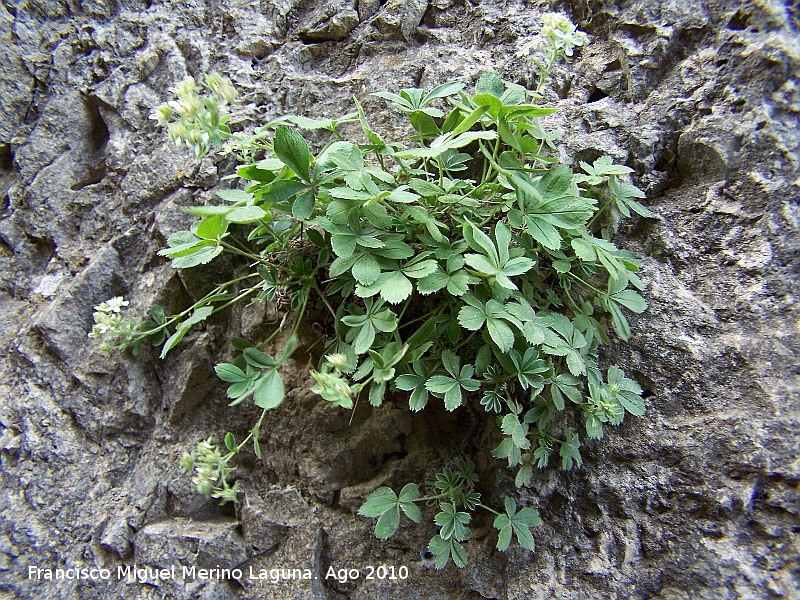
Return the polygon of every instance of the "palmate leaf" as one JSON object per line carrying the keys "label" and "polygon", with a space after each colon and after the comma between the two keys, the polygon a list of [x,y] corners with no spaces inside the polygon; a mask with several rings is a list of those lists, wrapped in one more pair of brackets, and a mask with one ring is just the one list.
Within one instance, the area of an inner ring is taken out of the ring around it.
{"label": "palmate leaf", "polygon": [[453,538],[458,541],[463,541],[469,538],[470,534],[469,530],[466,526],[471,520],[471,514],[457,510],[455,505],[451,503],[440,503],[441,512],[436,515],[434,520],[437,525],[441,527],[439,535],[444,541]]}
{"label": "palmate leaf", "polygon": [[395,380],[395,384],[398,389],[412,392],[409,401],[409,406],[412,411],[417,412],[426,406],[428,401],[428,391],[426,387],[426,383],[429,377],[427,370],[422,362],[416,360],[412,367],[415,373],[399,375]]}
{"label": "palmate leaf", "polygon": [[575,463],[579,468],[582,464],[582,458],[579,451],[580,445],[579,437],[573,433],[571,429],[567,427],[564,431],[565,435],[565,440],[561,444],[559,453],[562,459],[562,468],[569,471]]}
{"label": "palmate leaf", "polygon": [[454,537],[444,540],[440,535],[436,535],[430,541],[428,545],[428,550],[435,556],[435,567],[442,570],[446,565],[449,559],[452,558],[454,563],[461,569],[467,564],[467,556],[466,551],[462,545]]}
{"label": "palmate leaf", "polygon": [[366,353],[372,346],[377,332],[392,333],[397,327],[398,323],[396,314],[389,309],[383,309],[384,304],[382,300],[376,301],[370,298],[366,300],[365,304],[367,311],[365,315],[359,308],[351,306],[349,310],[357,312],[342,317],[341,322],[349,328],[345,336],[345,341],[352,343],[357,356]]}
{"label": "palmate leaf", "polygon": [[466,329],[473,331],[479,330],[485,325],[492,340],[503,353],[507,353],[514,345],[515,335],[507,323],[512,323],[521,329],[522,325],[506,310],[502,304],[492,299],[484,304],[470,293],[463,296],[466,305],[461,308],[458,314],[458,323]]}
{"label": "palmate leaf", "polygon": [[407,299],[413,293],[413,285],[410,278],[417,279],[426,277],[435,271],[437,267],[436,261],[431,259],[421,260],[416,258],[401,266],[395,271],[382,272],[376,280],[369,284],[359,284],[356,289],[356,295],[363,298],[368,298],[378,294],[385,300],[392,304],[397,304]]}
{"label": "palmate leaf", "polygon": [[359,515],[367,517],[379,517],[375,530],[376,537],[385,540],[392,536],[399,527],[400,510],[411,520],[417,523],[421,522],[422,516],[421,512],[414,502],[419,496],[419,490],[416,484],[410,483],[403,487],[398,497],[390,487],[381,487],[372,492],[365,503],[359,509]]}
{"label": "palmate leaf", "polygon": [[493,524],[494,528],[499,530],[498,536],[497,549],[503,552],[509,547],[513,533],[520,545],[531,551],[535,551],[535,543],[529,529],[540,523],[539,513],[535,509],[526,507],[517,512],[516,502],[511,497],[506,497],[504,502],[506,513],[497,516]]}
{"label": "palmate leaf", "polygon": [[399,159],[420,158],[435,158],[448,151],[466,146],[478,139],[491,140],[497,138],[497,133],[493,131],[467,131],[462,133],[456,134],[453,132],[444,134],[436,138],[431,142],[430,147],[424,147],[405,150],[395,153],[394,156]]}
{"label": "palmate leaf", "polygon": [[530,441],[527,437],[529,429],[528,423],[518,421],[520,416],[510,413],[504,416],[501,425],[501,429],[504,435],[510,436],[513,444],[518,448],[523,450],[530,448]]}
{"label": "palmate leaf", "polygon": [[619,183],[616,177],[609,177],[609,188],[614,196],[618,210],[626,217],[631,217],[630,209],[643,217],[652,218],[656,216],[648,209],[633,198],[643,199],[647,197],[644,192],[638,188],[628,183]]}
{"label": "palmate leaf", "polygon": [[474,370],[473,365],[465,365],[461,368],[459,358],[451,350],[443,351],[442,358],[447,374],[435,374],[427,380],[425,387],[428,391],[444,399],[446,410],[452,411],[463,403],[463,392],[473,392],[480,388],[480,383],[472,377]]}
{"label": "palmate leaf", "polygon": [[510,228],[500,220],[495,227],[496,244],[482,231],[469,221],[471,235],[467,237],[473,248],[479,249],[484,254],[464,254],[464,259],[467,264],[481,274],[492,277],[502,287],[512,290],[518,290],[517,286],[511,281],[510,277],[521,275],[532,269],[536,262],[528,257],[522,256],[510,258],[510,245],[512,238]]}
{"label": "palmate leaf", "polygon": [[641,386],[635,381],[625,377],[623,372],[618,366],[610,366],[608,372],[608,382],[611,396],[617,400],[627,412],[635,416],[642,416],[645,411],[644,403],[641,396],[642,390]]}

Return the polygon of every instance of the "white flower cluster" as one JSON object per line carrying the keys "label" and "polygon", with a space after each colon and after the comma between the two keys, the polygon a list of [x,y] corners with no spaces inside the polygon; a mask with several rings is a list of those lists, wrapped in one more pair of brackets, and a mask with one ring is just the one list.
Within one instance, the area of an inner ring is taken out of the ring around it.
{"label": "white flower cluster", "polygon": [[155,108],[150,117],[162,126],[168,126],[168,134],[179,148],[184,145],[194,150],[196,157],[200,158],[208,152],[212,143],[217,144],[228,134],[225,124],[228,119],[228,115],[221,115],[224,106],[236,99],[237,93],[230,81],[214,71],[203,78],[202,87],[209,93],[201,97],[201,91],[193,77],[187,77],[170,90],[177,98]]}
{"label": "white flower cluster", "polygon": [[185,472],[194,472],[192,480],[199,492],[205,495],[221,499],[222,503],[238,501],[238,481],[231,487],[227,482],[227,477],[236,469],[228,466],[228,457],[223,457],[218,447],[211,442],[211,438],[197,442],[196,448],[190,453],[185,453],[181,458],[181,469]]}
{"label": "white flower cluster", "polygon": [[542,16],[543,25],[541,31],[541,35],[550,41],[556,50],[562,52],[569,57],[573,56],[574,48],[588,44],[588,38],[587,34],[577,29],[576,25],[571,22],[567,17],[556,13],[549,13]]}
{"label": "white flower cluster", "polygon": [[324,399],[343,408],[349,409],[353,408],[353,396],[359,390],[353,390],[346,378],[342,377],[341,369],[345,368],[347,364],[347,357],[341,354],[334,354],[330,355],[326,355],[327,369],[333,368],[333,372],[327,372],[325,367],[322,373],[312,369],[310,373],[317,383],[310,390],[319,395]]}
{"label": "white flower cluster", "polygon": [[92,330],[87,336],[91,338],[99,338],[109,333],[127,333],[127,324],[123,319],[120,313],[121,309],[130,304],[123,297],[119,296],[110,299],[94,307],[95,311],[93,314],[94,320],[94,324]]}

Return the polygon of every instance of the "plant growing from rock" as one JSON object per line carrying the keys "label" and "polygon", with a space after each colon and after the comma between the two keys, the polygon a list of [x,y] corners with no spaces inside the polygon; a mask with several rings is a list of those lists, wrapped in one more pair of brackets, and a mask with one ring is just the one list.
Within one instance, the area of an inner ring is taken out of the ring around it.
{"label": "plant growing from rock", "polygon": [[[449,82],[428,92],[418,89],[374,93],[406,116],[415,133],[407,143],[388,140],[372,129],[358,100],[354,112],[336,119],[289,116],[266,124],[250,136],[229,134],[221,108],[234,97],[229,83],[214,74],[204,81],[209,94],[202,98],[192,81],[177,86],[178,99],[156,109],[156,119],[169,125],[170,135],[202,156],[215,143],[242,160],[237,174],[245,186],[217,193],[222,203],[185,209],[199,219],[190,230],[173,234],[162,253],[178,269],[207,264],[224,252],[241,257],[252,272],[222,284],[183,313],[169,317],[154,307],[152,321],[120,325],[121,298],[100,306],[93,336],[117,334],[119,348],[135,347],[147,337],[162,347],[163,358],[192,326],[235,302],[287,300],[287,314],[272,336],[257,343],[234,338],[238,357],[215,367],[233,405],[252,401],[263,412],[245,440],[237,443],[230,432],[225,437],[226,455],[207,439],[181,461],[202,493],[235,502],[237,489],[227,484],[231,459],[250,442],[260,458],[259,433],[265,413],[281,404],[285,392],[280,370],[297,346],[297,333],[311,304],[329,314],[331,335],[319,368],[311,371],[314,392],[341,410],[355,410],[359,401],[379,407],[389,392],[405,393],[412,412],[441,401],[449,412],[474,401],[496,422],[503,439],[491,453],[515,471],[516,486],[529,486],[535,469],[547,467],[554,457],[565,470],[582,464],[580,434],[568,425],[579,419],[588,438],[602,438],[605,425],[619,425],[627,412],[638,417],[644,412],[640,386],[614,365],[603,371],[598,364],[598,346],[610,342],[606,329],[609,321],[623,341],[631,335],[625,311],[645,311],[637,258],[614,245],[596,221],[605,211],[652,216],[638,201],[645,194],[622,179],[632,171],[604,156],[576,171],[551,156],[553,133],[545,131],[540,119],[555,111],[534,103],[552,66],[588,40],[567,19],[545,18],[543,58],[536,92],[486,72],[468,94],[461,82]],[[397,491],[385,486],[373,491],[358,513],[376,519],[375,535],[386,540],[397,530],[402,517],[421,522],[420,503],[439,506],[434,521],[439,530],[427,546],[440,569],[450,560],[464,567],[473,511],[480,509],[494,513],[500,551],[513,541],[533,551],[531,528],[540,521],[537,511],[506,496],[501,511],[482,502],[472,461],[459,459],[437,473],[422,487],[412,482]],[[314,155],[299,130],[329,130],[332,140]],[[286,328],[290,335],[279,357],[264,350]],[[340,130],[344,124],[360,127],[363,139],[346,139]]]}

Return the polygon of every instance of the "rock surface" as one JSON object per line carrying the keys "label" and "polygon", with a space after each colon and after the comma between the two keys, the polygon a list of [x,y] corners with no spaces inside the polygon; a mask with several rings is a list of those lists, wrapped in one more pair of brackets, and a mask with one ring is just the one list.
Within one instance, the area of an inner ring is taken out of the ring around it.
{"label": "rock surface", "polygon": [[[800,366],[800,258],[800,14],[779,0],[637,0],[630,2],[571,0],[562,7],[593,39],[557,77],[547,102],[559,106],[562,150],[577,161],[608,154],[631,167],[659,220],[623,222],[619,242],[642,257],[648,311],[632,319],[633,339],[602,355],[635,375],[648,391],[648,414],[589,444],[581,471],[536,471],[531,488],[520,491],[484,450],[475,453],[488,497],[509,493],[540,510],[543,524],[533,530],[538,552],[496,553],[488,525],[469,546],[469,567],[438,572],[419,556],[432,532],[424,527],[403,529],[389,543],[378,542],[356,508],[374,487],[419,479],[435,460],[491,446],[495,433],[466,410],[412,415],[400,403],[357,412],[353,422],[310,393],[304,364],[296,364],[288,400],[262,426],[263,461],[243,456],[238,470],[244,495],[237,511],[205,501],[178,470],[178,456],[200,439],[229,430],[241,435],[252,424],[252,410],[230,411],[210,366],[228,357],[227,333],[259,326],[257,316],[234,311],[191,335],[162,363],[154,353],[106,358],[87,340],[93,304],[123,293],[141,314],[155,301],[172,309],[191,298],[202,281],[174,273],[156,253],[182,221],[176,207],[208,199],[231,165],[213,158],[199,162],[167,143],[147,114],[179,79],[217,69],[231,77],[245,96],[232,121],[239,129],[281,114],[334,115],[350,111],[350,97],[384,89],[434,86],[457,77],[470,83],[492,66],[508,80],[530,85],[535,75],[518,52],[533,40],[538,17],[552,7],[542,0],[220,1],[47,0],[0,4],[0,365],[0,598],[664,598],[797,598],[800,585]],[[241,568],[244,578],[143,583],[116,577],[121,565],[162,568],[188,561],[202,568]],[[110,568],[109,580],[47,580],[28,576],[34,568]],[[407,566],[406,580],[364,580],[365,566]],[[363,101],[377,128],[392,129],[394,116],[374,97]],[[329,567],[362,569],[362,579],[339,583],[324,577]],[[268,579],[271,569],[308,569],[311,579]]]}

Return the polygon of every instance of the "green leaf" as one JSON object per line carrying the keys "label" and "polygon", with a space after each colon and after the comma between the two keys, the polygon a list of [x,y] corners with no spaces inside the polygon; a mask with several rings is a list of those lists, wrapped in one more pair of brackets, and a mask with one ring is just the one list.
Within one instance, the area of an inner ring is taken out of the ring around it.
{"label": "green leaf", "polygon": [[227,382],[234,383],[246,381],[249,379],[244,372],[238,367],[229,363],[222,363],[215,366],[215,371],[220,379]]}
{"label": "green leaf", "polygon": [[367,500],[359,509],[358,514],[365,517],[378,517],[397,505],[398,498],[392,489],[384,486],[377,489],[370,494]]}
{"label": "green leaf", "polygon": [[640,314],[646,310],[647,304],[645,300],[634,290],[623,290],[612,295],[611,298],[615,301],[624,306],[636,314]]}
{"label": "green leaf", "polygon": [[618,366],[610,366],[608,372],[608,378],[611,395],[619,402],[626,411],[635,416],[642,416],[645,411],[644,401],[641,396],[642,390],[641,386],[635,381],[625,377],[623,372]]}
{"label": "green leaf", "polygon": [[195,309],[190,317],[184,322],[177,326],[176,332],[167,340],[162,349],[160,356],[163,359],[166,355],[185,335],[192,326],[204,320],[213,313],[214,307],[206,306]]}
{"label": "green leaf", "polygon": [[245,224],[257,221],[267,216],[267,212],[257,206],[242,206],[233,209],[227,213],[226,218],[230,223]]}
{"label": "green leaf", "polygon": [[499,271],[498,267],[490,261],[487,257],[482,254],[470,254],[463,255],[467,265],[485,275],[489,276],[497,274]]}
{"label": "green leaf", "polygon": [[409,483],[404,486],[399,494],[398,501],[400,508],[407,517],[416,523],[420,523],[422,519],[422,514],[420,509],[414,502],[419,496],[419,489],[417,485],[413,483]]}
{"label": "green leaf", "polygon": [[497,549],[504,552],[510,544],[512,531],[521,546],[531,551],[535,551],[535,542],[528,528],[538,525],[541,521],[537,510],[526,507],[517,512],[516,503],[512,498],[506,497],[504,501],[506,513],[496,516],[493,527],[499,530]]}
{"label": "green leaf", "polygon": [[359,509],[359,514],[366,517],[379,517],[375,531],[377,537],[381,539],[387,539],[393,535],[399,525],[400,509],[402,509],[404,514],[413,521],[419,523],[422,517],[420,510],[413,502],[419,497],[418,487],[414,484],[408,484],[401,490],[399,498],[389,487],[381,487],[373,492]]}
{"label": "green leaf", "polygon": [[442,570],[446,565],[449,559],[452,558],[454,563],[461,569],[466,565],[467,559],[466,551],[463,547],[453,536],[446,541],[439,535],[437,535],[430,540],[428,545],[428,549],[435,557],[435,567]]}
{"label": "green leaf", "polygon": [[204,218],[198,225],[196,229],[196,233],[200,238],[214,240],[218,239],[226,232],[228,223],[226,219],[223,215],[217,214]]}
{"label": "green leaf", "polygon": [[307,185],[295,180],[286,180],[282,179],[273,182],[267,186],[259,189],[258,196],[259,202],[278,203],[285,201],[294,196],[303,190],[308,189]]}
{"label": "green leaf", "polygon": [[545,247],[552,250],[559,250],[562,240],[561,236],[555,227],[540,215],[525,215],[525,229],[534,239]]}
{"label": "green leaf", "polygon": [[404,300],[410,296],[413,290],[413,286],[409,279],[400,271],[396,271],[389,276],[383,283],[380,289],[380,294],[383,299],[392,304],[396,304]]}
{"label": "green leaf", "polygon": [[492,455],[497,458],[507,458],[509,469],[521,463],[521,453],[520,448],[515,445],[511,437],[507,437],[492,451]]}
{"label": "green leaf", "polygon": [[375,282],[378,278],[380,274],[380,266],[377,260],[371,255],[366,253],[361,255],[359,259],[355,263],[352,268],[352,274],[356,281],[365,285],[369,285]]}
{"label": "green leaf", "polygon": [[293,130],[284,126],[282,126],[277,129],[274,140],[274,151],[276,156],[296,174],[298,178],[309,184],[309,168],[311,156],[308,150],[308,146],[303,138]]}
{"label": "green leaf", "polygon": [[439,535],[444,541],[453,538],[459,541],[463,541],[469,537],[468,529],[465,527],[471,521],[471,515],[465,512],[457,511],[455,505],[451,503],[440,503],[441,512],[436,515],[434,520],[437,525],[441,527]]}
{"label": "green leaf", "polygon": [[225,190],[221,190],[216,193],[218,197],[227,202],[251,204],[254,197],[252,193],[251,193],[236,189],[229,189]]}
{"label": "green leaf", "polygon": [[548,170],[542,178],[537,183],[537,187],[541,192],[545,199],[550,198],[557,198],[565,194],[571,185],[572,175],[572,171],[567,165],[559,165]]}
{"label": "green leaf", "polygon": [[526,449],[530,448],[530,441],[527,437],[528,431],[528,425],[519,421],[518,415],[510,413],[503,418],[501,428],[505,436],[510,436],[514,445],[521,449]]}
{"label": "green leaf", "polygon": [[507,353],[513,346],[515,338],[514,334],[509,326],[499,319],[495,318],[489,318],[487,321],[487,329],[491,338],[503,353]]}
{"label": "green leaf", "polygon": [[630,339],[631,333],[629,324],[625,316],[620,309],[618,304],[614,302],[608,302],[609,313],[610,311],[616,331],[621,340],[626,340]]}
{"label": "green leaf", "polygon": [[505,85],[497,72],[493,71],[489,71],[481,76],[475,86],[476,94],[489,94],[499,98],[502,96],[505,89]]}
{"label": "green leaf", "polygon": [[574,434],[570,428],[565,428],[565,441],[561,442],[561,445],[559,453],[562,458],[562,467],[566,470],[570,470],[575,463],[579,468],[582,464],[582,459],[579,451],[580,445],[580,441],[578,436]]}
{"label": "green leaf", "polygon": [[309,189],[298,196],[294,201],[292,205],[292,216],[300,220],[305,220],[311,217],[315,206],[315,197],[313,189]]}
{"label": "green leaf", "polygon": [[223,249],[222,245],[208,245],[201,246],[186,255],[172,259],[172,267],[175,269],[184,269],[206,264],[222,253]]}
{"label": "green leaf", "polygon": [[254,397],[255,405],[263,409],[271,409],[280,405],[284,398],[284,387],[278,371],[273,369],[268,371],[260,378],[259,383],[255,390]]}
{"label": "green leaf", "polygon": [[246,363],[258,369],[265,369],[274,367],[276,363],[270,356],[253,347],[249,347],[243,350],[243,357]]}
{"label": "green leaf", "polygon": [[589,262],[595,262],[597,259],[597,255],[592,245],[582,238],[576,238],[571,241],[571,245],[577,255],[582,261]]}
{"label": "green leaf", "polygon": [[405,266],[402,269],[403,274],[409,277],[418,279],[426,276],[432,273],[437,269],[438,264],[435,260],[429,259]]}

